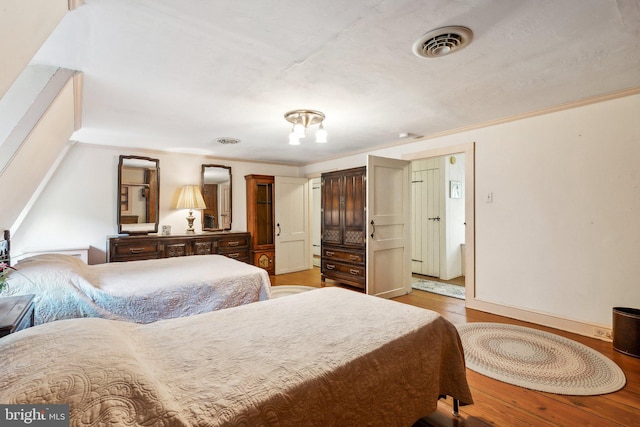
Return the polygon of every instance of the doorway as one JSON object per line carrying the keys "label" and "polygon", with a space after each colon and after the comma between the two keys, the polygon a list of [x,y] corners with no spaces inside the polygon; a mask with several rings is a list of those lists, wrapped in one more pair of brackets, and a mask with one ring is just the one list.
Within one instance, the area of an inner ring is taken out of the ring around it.
{"label": "doorway", "polygon": [[412,228],[413,232],[412,249],[412,274],[454,283],[464,283],[465,215],[464,195],[465,191],[465,153],[451,154],[412,161]]}
{"label": "doorway", "polygon": [[[421,279],[447,283],[464,286],[463,296],[468,303],[475,301],[475,219],[474,215],[475,197],[474,183],[475,155],[475,143],[468,143],[454,146],[438,148],[404,155],[403,159],[415,162],[425,161],[438,163],[438,168],[444,168],[445,172],[439,171],[440,182],[438,186],[440,193],[439,197],[440,203],[439,249],[438,253],[440,257],[438,276],[416,276]],[[439,214],[426,216],[428,224],[430,218],[437,218]]]}

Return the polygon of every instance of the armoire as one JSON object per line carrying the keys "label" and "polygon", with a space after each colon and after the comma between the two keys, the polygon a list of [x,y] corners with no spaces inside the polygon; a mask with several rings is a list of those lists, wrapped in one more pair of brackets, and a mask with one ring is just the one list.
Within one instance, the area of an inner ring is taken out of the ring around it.
{"label": "armoire", "polygon": [[321,278],[324,283],[328,279],[359,288],[364,290],[366,285],[366,166],[344,170],[328,172],[321,174]]}

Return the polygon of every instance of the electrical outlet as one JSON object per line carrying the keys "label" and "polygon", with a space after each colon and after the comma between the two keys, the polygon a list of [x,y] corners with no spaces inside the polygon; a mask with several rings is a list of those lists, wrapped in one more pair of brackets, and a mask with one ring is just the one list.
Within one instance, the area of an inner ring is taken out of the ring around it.
{"label": "electrical outlet", "polygon": [[594,336],[601,339],[606,340],[611,340],[613,339],[612,332],[611,330],[603,328],[599,328],[597,327],[595,328],[594,329]]}

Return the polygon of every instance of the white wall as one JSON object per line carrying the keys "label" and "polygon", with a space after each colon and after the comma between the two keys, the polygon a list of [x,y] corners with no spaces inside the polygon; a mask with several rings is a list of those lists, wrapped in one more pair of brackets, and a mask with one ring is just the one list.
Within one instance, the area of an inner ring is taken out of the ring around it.
{"label": "white wall", "polygon": [[1,98],[32,58],[37,51],[68,11],[68,0],[2,0],[0,11],[0,58],[2,58],[2,65],[0,69],[0,98]]}
{"label": "white wall", "polygon": [[38,193],[42,184],[47,178],[50,169],[62,155],[68,140],[75,128],[75,110],[76,100],[73,74],[60,71],[46,86],[27,113],[2,145],[0,156],[0,186],[3,190],[3,202],[0,211],[0,223],[3,229],[10,229],[14,232],[24,214],[30,207],[33,199]]}
{"label": "white wall", "polygon": [[[12,237],[12,254],[17,256],[24,252],[58,249],[73,249],[90,247],[89,263],[105,262],[106,251],[106,237],[117,233],[117,168],[119,155],[138,155],[160,159],[160,225],[171,225],[173,234],[181,234],[187,227],[187,210],[175,210],[179,189],[186,184],[200,184],[201,164],[224,164],[232,167],[232,185],[233,231],[246,231],[246,192],[244,176],[248,174],[261,174],[287,176],[298,176],[298,168],[290,166],[232,161],[204,156],[118,149],[77,143],[72,147],[17,232]],[[200,211],[193,211],[196,218],[194,225],[197,232],[201,231]]]}
{"label": "white wall", "polygon": [[[516,121],[373,151],[374,155],[398,158],[409,157],[414,153],[475,142],[475,246],[475,293],[478,301],[592,325],[611,326],[612,306],[640,307],[640,263],[637,259],[640,252],[640,232],[637,221],[640,211],[640,94],[626,97]],[[312,175],[328,170],[363,165],[367,154],[358,154],[340,159],[308,165],[302,168],[302,174]],[[487,192],[493,192],[493,203],[483,203]]]}

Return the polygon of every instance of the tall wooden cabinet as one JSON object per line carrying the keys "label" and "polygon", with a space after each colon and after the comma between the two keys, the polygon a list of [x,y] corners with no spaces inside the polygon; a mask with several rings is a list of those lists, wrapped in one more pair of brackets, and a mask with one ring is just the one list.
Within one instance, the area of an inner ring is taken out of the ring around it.
{"label": "tall wooden cabinet", "polygon": [[253,264],[265,269],[271,275],[275,275],[275,230],[274,223],[275,211],[274,200],[275,180],[273,176],[259,175],[248,175],[244,177],[246,181],[247,213],[247,229],[251,236],[251,259]]}
{"label": "tall wooden cabinet", "polygon": [[366,284],[366,166],[344,170],[331,172],[322,174],[321,185],[321,267],[322,281],[328,278],[346,284],[364,289]]}

